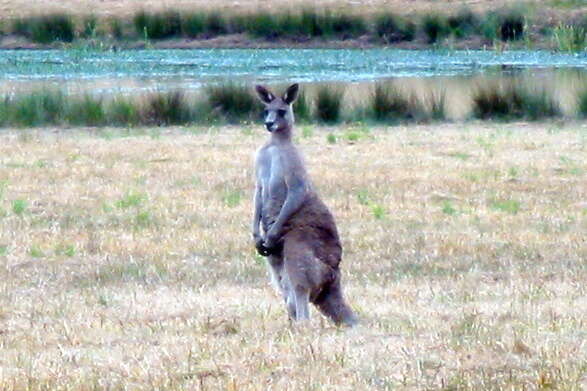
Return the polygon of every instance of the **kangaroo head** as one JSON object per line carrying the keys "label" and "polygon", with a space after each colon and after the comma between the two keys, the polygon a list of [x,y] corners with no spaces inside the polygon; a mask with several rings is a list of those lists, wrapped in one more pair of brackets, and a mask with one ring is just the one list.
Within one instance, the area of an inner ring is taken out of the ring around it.
{"label": "kangaroo head", "polygon": [[273,133],[291,129],[294,122],[294,117],[292,108],[292,104],[298,96],[299,84],[292,84],[286,91],[281,98],[277,97],[264,86],[258,85],[255,88],[259,98],[264,103],[265,107],[263,114],[265,125],[268,131]]}

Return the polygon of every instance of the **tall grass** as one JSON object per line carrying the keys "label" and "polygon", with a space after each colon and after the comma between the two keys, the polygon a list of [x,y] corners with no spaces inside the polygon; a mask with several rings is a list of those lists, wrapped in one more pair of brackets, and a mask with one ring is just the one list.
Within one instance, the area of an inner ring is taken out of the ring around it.
{"label": "tall grass", "polygon": [[441,91],[437,92],[430,92],[425,99],[428,106],[428,118],[433,121],[443,121],[447,119],[446,95],[446,91]]}
{"label": "tall grass", "polygon": [[374,32],[376,37],[382,40],[386,43],[391,43],[403,41],[410,41],[414,38],[416,29],[414,23],[406,21],[405,19],[391,13],[383,13],[375,17],[375,23]]}
{"label": "tall grass", "polygon": [[369,101],[369,110],[368,112],[373,119],[380,122],[394,122],[414,119],[421,116],[422,111],[417,102],[413,96],[408,96],[392,85],[388,84],[377,84]]}
{"label": "tall grass", "polygon": [[140,11],[135,15],[133,20],[136,32],[138,36],[144,36],[150,39],[163,39],[181,36],[182,29],[180,15],[178,11],[170,11],[149,13],[144,11]]}
{"label": "tall grass", "polygon": [[141,121],[141,111],[139,106],[134,102],[127,98],[121,97],[117,97],[108,104],[106,109],[108,122],[112,125],[117,126],[125,126],[130,127],[138,125]]}
{"label": "tall grass", "polygon": [[61,123],[65,120],[66,106],[66,101],[65,96],[62,92],[49,90],[45,89],[28,94],[5,99],[2,105],[3,116],[2,121],[4,126],[31,127],[35,127],[43,125],[56,125]]}
{"label": "tall grass", "polygon": [[223,85],[214,85],[207,88],[206,93],[208,104],[214,113],[218,115],[226,121],[233,123],[245,120],[251,120],[256,112],[258,111],[259,105],[256,99],[251,92],[246,86],[234,84],[227,84]]}
{"label": "tall grass", "polygon": [[181,91],[173,91],[171,92],[161,92],[155,93],[149,96],[146,101],[145,110],[143,116],[145,121],[150,124],[161,126],[185,124],[193,119],[192,114],[192,110],[189,105],[185,96]]}
{"label": "tall grass", "polygon": [[355,39],[367,35],[375,42],[387,44],[413,40],[419,34],[425,36],[428,43],[435,44],[450,34],[459,40],[481,34],[490,40],[500,39],[505,41],[518,40],[524,36],[527,23],[525,11],[519,8],[507,8],[488,12],[483,15],[474,13],[469,9],[463,8],[455,14],[451,12],[419,15],[412,15],[408,18],[399,16],[387,11],[374,15],[359,15],[349,12],[336,12],[314,8],[306,8],[298,11],[287,10],[275,12],[258,11],[245,14],[203,11],[180,12],[172,9],[152,12],[139,11],[129,19],[122,17],[109,17],[103,21],[92,17],[74,17],[66,14],[55,14],[37,17],[21,18],[12,23],[12,33],[24,36],[36,42],[46,44],[58,41],[71,43],[77,36],[83,38],[106,38],[110,35],[119,41],[123,38],[156,40],[178,38],[204,39],[228,34],[245,33],[254,38],[270,40],[284,38],[296,40],[319,39]]}
{"label": "tall grass", "polygon": [[577,109],[578,115],[582,118],[587,118],[587,88],[584,88],[583,90],[579,92],[577,99]]}
{"label": "tall grass", "polygon": [[473,94],[473,117],[481,119],[497,119],[501,120],[520,119],[535,120],[556,117],[561,115],[560,105],[556,102],[551,94],[546,90],[533,90],[514,81],[513,83],[505,84],[494,83],[483,86],[479,86]]}
{"label": "tall grass", "polygon": [[35,42],[46,44],[57,41],[66,42],[73,42],[75,35],[75,29],[73,20],[71,16],[64,14],[51,14],[51,15],[23,18],[18,19],[13,22],[12,32],[29,38]]}
{"label": "tall grass", "polygon": [[436,43],[444,38],[449,35],[450,31],[447,19],[443,16],[438,14],[429,14],[424,16],[422,20],[422,29],[425,34],[427,38],[427,42],[432,44]]}
{"label": "tall grass", "polygon": [[316,119],[320,122],[330,124],[339,122],[341,119],[341,111],[343,104],[344,89],[340,88],[325,86],[323,86],[318,89],[316,97],[315,114]]}
{"label": "tall grass", "polygon": [[298,97],[293,106],[295,114],[296,121],[302,123],[306,123],[311,122],[312,116],[312,111],[311,102],[308,97],[303,91],[299,93]]}
{"label": "tall grass", "polygon": [[85,95],[81,100],[74,99],[70,99],[66,111],[66,118],[69,123],[73,125],[84,126],[103,126],[106,122],[105,112],[103,102],[101,98],[97,98],[90,95]]}
{"label": "tall grass", "polygon": [[[77,96],[65,95],[62,91],[44,89],[25,94],[5,97],[0,100],[0,127],[28,127],[72,125],[79,126],[125,126],[152,125],[163,126],[196,123],[241,123],[255,121],[258,117],[260,106],[252,92],[246,85],[228,84],[207,86],[202,94],[190,100],[182,91],[160,92],[145,96],[131,97],[117,96],[107,99],[90,95]],[[293,106],[298,123],[314,123],[333,124],[343,121],[371,121],[389,123],[412,121],[443,121],[447,119],[447,107],[446,93],[442,91],[429,92],[418,97],[416,93],[403,91],[389,83],[377,83],[363,105],[345,102],[344,90],[340,86],[324,85],[319,87],[311,99],[302,92]],[[471,94],[472,106],[471,117],[484,120],[538,120],[558,117],[562,115],[561,107],[550,91],[525,84],[515,78],[506,82],[494,82],[476,86]],[[577,115],[582,118],[587,116],[587,94],[586,89],[577,95]],[[353,113],[343,116],[343,107],[349,108]]]}
{"label": "tall grass", "polygon": [[480,21],[478,16],[468,9],[462,9],[457,13],[448,17],[446,22],[449,30],[452,35],[457,38],[465,38],[472,35],[477,33],[479,28]]}
{"label": "tall grass", "polygon": [[522,38],[524,34],[525,26],[525,20],[524,16],[521,11],[517,10],[510,10],[502,14],[500,20],[499,28],[500,36],[501,40],[506,41],[517,40]]}
{"label": "tall grass", "polygon": [[587,33],[584,27],[560,24],[553,31],[553,38],[559,51],[566,52],[577,52],[584,51],[587,47]]}

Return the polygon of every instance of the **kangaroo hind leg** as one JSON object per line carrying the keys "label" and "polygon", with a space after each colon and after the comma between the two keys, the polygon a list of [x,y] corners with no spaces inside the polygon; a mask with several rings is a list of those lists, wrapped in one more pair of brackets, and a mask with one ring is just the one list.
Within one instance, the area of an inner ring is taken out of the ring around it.
{"label": "kangaroo hind leg", "polygon": [[296,301],[289,277],[287,274],[285,269],[282,255],[272,255],[267,258],[268,262],[268,269],[272,286],[281,294],[286,305],[290,319],[295,320],[296,318]]}
{"label": "kangaroo hind leg", "polygon": [[310,315],[309,306],[311,293],[319,288],[322,280],[323,266],[315,257],[311,248],[302,241],[292,240],[285,243],[284,251],[284,264],[285,270],[290,282],[291,292],[295,302],[296,315],[295,320],[310,320]]}

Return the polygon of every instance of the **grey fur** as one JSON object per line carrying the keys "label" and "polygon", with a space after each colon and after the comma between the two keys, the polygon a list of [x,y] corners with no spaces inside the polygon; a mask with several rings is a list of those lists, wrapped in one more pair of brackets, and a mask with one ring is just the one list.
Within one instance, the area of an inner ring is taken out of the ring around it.
{"label": "grey fur", "polygon": [[354,325],[358,320],[343,298],[339,265],[343,254],[333,216],[314,190],[308,177],[301,155],[292,141],[294,115],[291,105],[298,96],[298,84],[291,85],[282,97],[278,98],[263,86],[256,86],[256,90],[265,107],[265,127],[271,134],[269,141],[257,151],[255,166],[256,180],[252,233],[256,248],[260,254],[268,257],[268,264],[272,280],[283,296],[291,320],[308,320],[310,316],[309,309],[310,302],[337,324]]}

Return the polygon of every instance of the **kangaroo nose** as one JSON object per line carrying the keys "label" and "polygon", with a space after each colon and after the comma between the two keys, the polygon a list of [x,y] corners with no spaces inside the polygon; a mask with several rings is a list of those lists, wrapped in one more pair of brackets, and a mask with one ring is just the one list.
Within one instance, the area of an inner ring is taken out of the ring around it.
{"label": "kangaroo nose", "polygon": [[274,122],[265,122],[265,125],[268,131],[270,132],[272,131],[272,127],[274,124]]}

